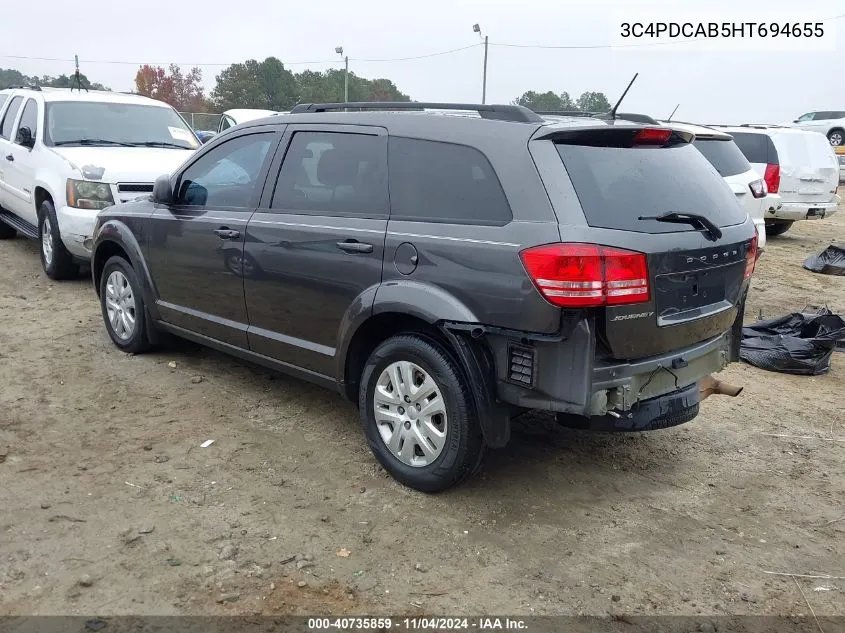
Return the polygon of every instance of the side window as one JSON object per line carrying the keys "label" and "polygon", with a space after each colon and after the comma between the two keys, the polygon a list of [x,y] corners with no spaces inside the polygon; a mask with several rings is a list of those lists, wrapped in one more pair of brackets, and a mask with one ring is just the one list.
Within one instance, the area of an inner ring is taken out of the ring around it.
{"label": "side window", "polygon": [[255,204],[256,195],[260,192],[260,178],[264,164],[275,135],[271,132],[240,136],[217,146],[188,167],[181,176],[178,189],[177,204],[191,206],[234,207],[249,207]]}
{"label": "side window", "polygon": [[512,212],[497,176],[487,158],[477,149],[462,145],[397,137],[390,137],[389,154],[391,205],[391,219],[459,224],[471,224],[500,226],[512,221]]}
{"label": "side window", "polygon": [[282,211],[332,215],[353,215],[361,217],[386,217],[388,209],[386,136],[354,133],[298,132],[293,135],[278,176],[271,204],[271,208]]}
{"label": "side window", "polygon": [[804,122],[808,121],[813,120],[814,116],[815,113],[808,113],[803,115],[802,115],[796,120],[799,122]]}
{"label": "side window", "polygon": [[224,115],[221,120],[220,127],[220,132],[224,131],[224,130],[234,126],[234,120],[229,117]]}
{"label": "side window", "polygon": [[37,134],[38,118],[38,109],[37,102],[33,99],[29,99],[23,109],[23,110],[18,127],[18,130],[25,127],[30,129],[31,139],[35,139]]}
{"label": "side window", "polygon": [[22,102],[23,98],[18,96],[13,98],[8,107],[2,121],[0,124],[0,137],[11,141],[14,123]]}
{"label": "side window", "polygon": [[7,95],[1,94],[0,95],[0,112],[2,112],[3,106],[7,99]]}
{"label": "side window", "polygon": [[834,112],[825,111],[815,113],[814,120],[828,120],[834,118]]}

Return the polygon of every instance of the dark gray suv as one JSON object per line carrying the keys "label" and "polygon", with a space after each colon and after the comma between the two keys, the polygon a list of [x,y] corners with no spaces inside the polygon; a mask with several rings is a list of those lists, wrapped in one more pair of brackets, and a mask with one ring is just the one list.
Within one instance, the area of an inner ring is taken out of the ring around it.
{"label": "dark gray suv", "polygon": [[174,174],[158,179],[152,197],[107,208],[98,216],[91,270],[109,335],[121,350],[138,353],[171,333],[334,389],[359,405],[365,435],[377,458],[396,479],[413,488],[434,493],[454,485],[478,467],[485,447],[502,447],[509,441],[512,416],[529,409],[551,410],[563,424],[613,431],[636,431],[667,427],[692,420],[700,408],[697,381],[737,359],[745,299],[756,256],[756,229],[718,173],[691,144],[692,135],[649,124],[581,117],[549,122],[519,106],[406,104],[301,104],[290,113],[241,124],[212,139]]}

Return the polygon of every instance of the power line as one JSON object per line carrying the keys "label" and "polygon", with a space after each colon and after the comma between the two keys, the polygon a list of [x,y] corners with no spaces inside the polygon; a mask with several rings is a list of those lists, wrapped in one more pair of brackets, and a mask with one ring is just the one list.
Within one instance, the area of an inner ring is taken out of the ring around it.
{"label": "power line", "polygon": [[[167,66],[171,64],[188,67],[199,66],[229,66],[236,62],[164,62],[146,61],[142,62],[122,60],[96,60],[82,59],[79,63],[93,64],[129,65],[138,66],[148,65],[155,66]],[[350,57],[350,61],[370,63],[391,62],[399,62],[416,60],[451,54],[480,46],[482,43],[475,43],[470,45],[442,51],[413,56],[394,58],[354,58]],[[74,59],[15,55],[0,55],[0,58],[34,61],[66,62],[73,63]],[[296,61],[294,62],[282,61],[285,66],[332,64],[337,64],[338,60],[331,59],[327,60]]]}

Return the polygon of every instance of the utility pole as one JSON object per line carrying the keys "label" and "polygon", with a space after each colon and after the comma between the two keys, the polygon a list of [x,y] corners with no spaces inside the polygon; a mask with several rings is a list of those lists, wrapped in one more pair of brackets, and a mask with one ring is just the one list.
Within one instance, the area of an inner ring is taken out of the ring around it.
{"label": "utility pole", "polygon": [[481,33],[480,24],[473,24],[473,31],[479,34],[479,37],[483,37],[484,48],[483,71],[482,100],[482,104],[486,104],[486,93],[487,71],[488,49],[488,36]]}
{"label": "utility pole", "polygon": [[486,104],[486,93],[487,71],[488,47],[488,37],[486,34],[484,37],[484,51],[483,74],[483,81],[482,100],[482,104]]}
{"label": "utility pole", "polygon": [[349,101],[348,96],[348,78],[349,60],[348,55],[345,56],[343,55],[344,51],[342,46],[340,46],[335,48],[335,52],[343,57],[345,65],[344,82],[344,102],[346,103]]}

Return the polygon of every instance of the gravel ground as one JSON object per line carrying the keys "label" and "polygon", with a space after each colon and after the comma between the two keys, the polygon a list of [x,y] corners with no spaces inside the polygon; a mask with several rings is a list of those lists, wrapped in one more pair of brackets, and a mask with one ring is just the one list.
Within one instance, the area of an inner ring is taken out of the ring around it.
{"label": "gravel ground", "polygon": [[[664,431],[618,436],[563,430],[544,414],[523,417],[508,448],[489,452],[481,474],[457,490],[431,497],[402,488],[384,473],[366,447],[355,407],[326,391],[187,344],[142,356],[126,356],[109,343],[89,279],[55,284],[41,273],[36,243],[19,239],[0,243],[0,563],[0,614],[485,614],[808,614],[845,615],[845,473],[842,468],[845,437],[842,415],[845,356],[836,354],[831,374],[817,378],[785,376],[735,364],[720,376],[746,388],[738,398],[711,397],[693,423]],[[754,280],[747,317],[770,317],[821,302],[845,314],[845,278],[815,275],[801,268],[803,257],[845,237],[845,211],[824,221],[799,223],[785,236],[771,240]],[[841,578],[793,578],[772,572]]]}

